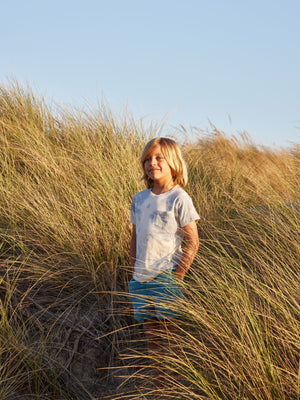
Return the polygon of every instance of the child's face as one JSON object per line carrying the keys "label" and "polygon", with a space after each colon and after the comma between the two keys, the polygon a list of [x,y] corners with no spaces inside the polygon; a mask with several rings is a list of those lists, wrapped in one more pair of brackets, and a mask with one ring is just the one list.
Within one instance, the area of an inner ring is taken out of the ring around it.
{"label": "child's face", "polygon": [[168,163],[162,154],[160,146],[156,146],[150,154],[144,161],[144,166],[145,172],[149,178],[151,178],[155,182],[161,184],[166,184],[173,180],[172,176],[172,172],[170,167]]}

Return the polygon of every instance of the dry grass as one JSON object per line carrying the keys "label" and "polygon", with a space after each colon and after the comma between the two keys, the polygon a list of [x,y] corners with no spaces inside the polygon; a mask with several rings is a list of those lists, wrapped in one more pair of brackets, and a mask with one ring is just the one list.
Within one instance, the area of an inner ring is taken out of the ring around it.
{"label": "dry grass", "polygon": [[[115,376],[113,367],[120,366],[130,376],[136,374],[147,356],[134,349],[133,337],[140,337],[140,327],[132,327],[126,296],[115,295],[126,290],[129,235],[129,211],[132,194],[142,189],[138,159],[147,138],[157,135],[158,127],[145,128],[128,116],[122,118],[112,115],[104,106],[99,110],[61,110],[49,107],[44,100],[16,84],[0,88],[0,221],[1,251],[0,310],[1,372],[0,399],[50,399],[135,398],[131,383]],[[202,218],[199,223],[200,249],[186,283],[186,300],[178,305],[184,313],[173,340],[176,345],[157,360],[170,381],[160,393],[164,398],[226,400],[299,400],[299,333],[300,329],[299,260],[299,171],[300,152],[299,145],[286,149],[273,150],[255,146],[245,137],[230,139],[213,127],[206,135],[199,133],[197,143],[185,142],[183,147],[190,173],[190,182],[187,188]],[[119,360],[119,352],[131,346],[130,366]]]}

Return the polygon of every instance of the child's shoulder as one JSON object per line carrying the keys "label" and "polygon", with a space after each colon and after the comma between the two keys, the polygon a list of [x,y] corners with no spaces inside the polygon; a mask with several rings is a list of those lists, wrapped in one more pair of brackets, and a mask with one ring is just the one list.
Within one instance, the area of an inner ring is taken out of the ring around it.
{"label": "child's shoulder", "polygon": [[133,200],[134,199],[144,198],[150,195],[150,191],[151,191],[150,189],[147,189],[143,190],[139,192],[138,192],[133,196]]}
{"label": "child's shoulder", "polygon": [[174,195],[179,199],[185,199],[190,197],[188,193],[181,187],[180,186],[176,186],[176,188],[174,190]]}

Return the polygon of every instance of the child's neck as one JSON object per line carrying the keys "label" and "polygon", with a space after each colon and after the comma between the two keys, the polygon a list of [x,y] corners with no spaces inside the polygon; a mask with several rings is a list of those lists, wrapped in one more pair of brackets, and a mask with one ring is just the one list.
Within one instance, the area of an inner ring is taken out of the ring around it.
{"label": "child's neck", "polygon": [[162,183],[156,182],[154,180],[154,184],[152,189],[152,193],[156,195],[157,195],[170,191],[175,185],[173,181],[173,180],[166,183]]}

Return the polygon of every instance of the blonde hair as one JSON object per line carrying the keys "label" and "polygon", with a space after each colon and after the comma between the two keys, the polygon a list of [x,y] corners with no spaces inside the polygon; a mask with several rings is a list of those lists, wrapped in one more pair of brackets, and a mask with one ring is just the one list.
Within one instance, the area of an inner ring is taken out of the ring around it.
{"label": "blonde hair", "polygon": [[140,160],[141,164],[144,174],[142,178],[145,183],[147,188],[152,188],[154,183],[152,179],[147,176],[144,165],[146,160],[153,152],[155,148],[160,147],[162,154],[171,168],[172,176],[174,184],[178,185],[183,188],[184,188],[188,181],[187,168],[180,149],[178,145],[174,140],[167,138],[162,137],[158,137],[153,139],[147,143],[142,153]]}

